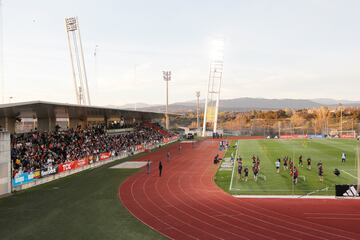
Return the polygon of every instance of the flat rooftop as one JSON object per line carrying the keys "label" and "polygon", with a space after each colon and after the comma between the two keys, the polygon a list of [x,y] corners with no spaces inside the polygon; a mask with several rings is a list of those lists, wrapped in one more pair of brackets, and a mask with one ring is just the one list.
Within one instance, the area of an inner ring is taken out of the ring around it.
{"label": "flat rooftop", "polygon": [[[156,112],[140,111],[125,109],[101,106],[95,106],[83,105],[67,103],[61,103],[41,101],[30,101],[28,102],[11,103],[5,104],[0,104],[0,118],[69,118],[78,118],[76,119],[86,118],[107,117],[107,118],[124,116],[122,117],[131,117],[147,119],[160,118],[164,116],[164,112]],[[168,114],[174,116],[177,114]]]}

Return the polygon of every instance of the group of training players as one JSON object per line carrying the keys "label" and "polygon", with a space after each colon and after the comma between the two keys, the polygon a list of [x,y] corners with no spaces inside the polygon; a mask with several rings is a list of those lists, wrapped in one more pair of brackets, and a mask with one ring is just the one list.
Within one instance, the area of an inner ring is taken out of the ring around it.
{"label": "group of training players", "polygon": [[[303,157],[301,154],[298,159],[298,167],[296,167],[295,163],[292,159],[287,156],[283,157],[283,169],[289,171],[289,173],[292,177],[294,184],[298,184],[299,171],[299,167],[304,168]],[[237,157],[238,167],[238,175],[240,180],[248,181],[249,172],[249,168],[243,165],[243,161],[241,157]],[[260,171],[260,157],[253,155],[252,158],[252,169],[255,182],[256,182]],[[320,182],[323,182],[324,168],[322,161],[319,161],[317,164],[318,174]],[[280,173],[281,164],[281,160],[279,157],[275,163],[276,173]],[[312,166],[312,161],[310,157],[306,158],[307,170],[311,170]],[[341,156],[342,163],[346,162],[346,154],[343,152]],[[231,161],[234,162],[234,154],[232,153],[231,157]],[[244,177],[243,179],[242,175],[243,170],[244,172]]]}
{"label": "group of training players", "polygon": [[[248,179],[249,173],[249,169],[247,166],[243,166],[243,161],[241,157],[239,157],[236,159],[238,163],[238,172],[239,180],[242,180],[242,172],[244,168],[244,181],[246,182]],[[258,181],[257,180],[260,170],[260,160],[258,156],[256,158],[254,154],[252,158],[252,169],[253,173],[254,181]],[[234,158],[232,154],[231,158],[233,162],[233,160]]]}
{"label": "group of training players", "polygon": [[[304,164],[303,163],[303,156],[301,155],[299,156],[298,165],[298,169],[295,165],[294,161],[286,155],[283,159],[283,169],[285,170],[289,170],[289,172],[292,177],[293,182],[297,185],[299,173],[299,167],[303,168]],[[321,163],[321,161],[317,164],[318,170],[318,174],[320,182],[323,182],[323,171],[324,173],[322,161]],[[275,163],[276,171],[276,172],[280,174],[281,160],[279,157]],[[308,157],[306,161],[307,163],[307,169],[311,171],[311,165],[312,161],[310,157]]]}

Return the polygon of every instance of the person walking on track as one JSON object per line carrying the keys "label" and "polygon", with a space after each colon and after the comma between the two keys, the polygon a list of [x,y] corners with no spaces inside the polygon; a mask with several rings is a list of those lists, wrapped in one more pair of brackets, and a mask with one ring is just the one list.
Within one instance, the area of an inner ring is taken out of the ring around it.
{"label": "person walking on track", "polygon": [[167,162],[170,162],[170,152],[168,150],[167,155]]}
{"label": "person walking on track", "polygon": [[162,175],[162,171],[163,167],[161,160],[159,163],[159,177],[163,176]]}
{"label": "person walking on track", "polygon": [[148,160],[146,165],[147,169],[147,173],[149,176],[151,169],[151,164],[150,160]]}

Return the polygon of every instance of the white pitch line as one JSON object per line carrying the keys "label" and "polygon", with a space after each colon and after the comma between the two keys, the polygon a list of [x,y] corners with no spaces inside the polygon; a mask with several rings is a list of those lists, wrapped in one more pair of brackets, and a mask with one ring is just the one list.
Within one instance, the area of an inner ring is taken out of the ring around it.
{"label": "white pitch line", "polygon": [[274,199],[297,199],[301,197],[303,199],[336,199],[336,197],[334,196],[306,196],[304,197],[300,195],[233,195],[233,197],[238,198],[251,198]]}
{"label": "white pitch line", "polygon": [[360,180],[360,178],[353,175],[349,173],[344,170],[339,170],[341,171],[356,179]]}
{"label": "white pitch line", "polygon": [[360,218],[351,218],[335,217],[306,217],[309,219],[316,219],[331,220],[360,220]]}
{"label": "white pitch line", "polygon": [[234,159],[232,174],[230,183],[229,190],[230,191],[232,190],[232,186],[233,180],[235,169],[235,163],[238,153],[239,144],[239,140],[237,140],[237,144],[236,142],[237,146],[236,151]]}
{"label": "white pitch line", "polygon": [[348,213],[303,213],[306,215],[316,215],[331,216],[359,216],[360,218],[360,214]]}

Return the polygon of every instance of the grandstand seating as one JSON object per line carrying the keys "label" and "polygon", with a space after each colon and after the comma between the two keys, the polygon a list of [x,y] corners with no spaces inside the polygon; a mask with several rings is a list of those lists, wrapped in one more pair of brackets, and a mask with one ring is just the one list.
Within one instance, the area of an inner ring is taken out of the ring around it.
{"label": "grandstand seating", "polygon": [[167,143],[169,137],[174,136],[169,131],[165,131],[155,124],[149,123],[143,124],[134,124],[133,131],[116,134],[107,134],[103,125],[99,125],[86,129],[71,129],[63,131],[44,132],[38,131],[22,134],[12,135],[11,146],[11,156],[13,164],[13,175],[24,172],[32,172],[38,169],[46,171],[50,169],[56,168],[62,164],[81,159],[99,159],[105,152],[109,155],[116,156],[124,152],[131,153],[147,146],[155,146],[161,143]]}

